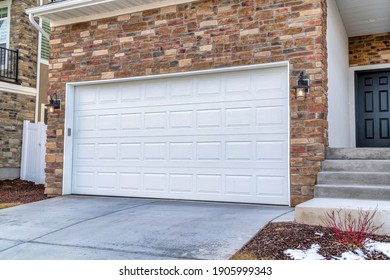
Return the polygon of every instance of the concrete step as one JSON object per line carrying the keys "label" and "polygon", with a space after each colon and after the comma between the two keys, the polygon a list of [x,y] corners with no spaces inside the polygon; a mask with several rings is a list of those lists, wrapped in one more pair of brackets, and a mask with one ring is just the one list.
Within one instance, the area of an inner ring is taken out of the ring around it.
{"label": "concrete step", "polygon": [[326,158],[329,159],[360,159],[364,160],[375,159],[381,159],[390,160],[390,148],[329,148],[327,149]]}
{"label": "concrete step", "polygon": [[390,186],[372,186],[350,185],[316,185],[314,189],[314,196],[318,198],[337,198],[356,199],[379,200],[385,200],[390,202]]}
{"label": "concrete step", "polygon": [[299,223],[314,225],[324,225],[323,219],[324,219],[326,213],[330,213],[342,209],[341,212],[342,217],[349,213],[354,217],[358,217],[360,211],[371,211],[378,210],[374,217],[374,224],[378,226],[384,224],[377,233],[385,235],[390,235],[390,201],[374,200],[352,199],[320,198],[315,198],[311,200],[298,205],[295,208],[295,221]]}
{"label": "concrete step", "polygon": [[322,171],[347,171],[360,172],[390,172],[390,160],[324,160],[322,167]]}
{"label": "concrete step", "polygon": [[319,172],[317,178],[317,184],[320,185],[368,185],[366,186],[373,185],[390,186],[390,172],[332,172],[328,171],[326,172]]}

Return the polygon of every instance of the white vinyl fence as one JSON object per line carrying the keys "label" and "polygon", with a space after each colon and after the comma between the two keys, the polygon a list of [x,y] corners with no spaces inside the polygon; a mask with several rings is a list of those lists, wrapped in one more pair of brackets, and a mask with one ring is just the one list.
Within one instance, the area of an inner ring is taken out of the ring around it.
{"label": "white vinyl fence", "polygon": [[22,152],[21,167],[21,172],[20,176],[22,180],[25,180],[33,182],[37,184],[45,184],[45,169],[46,165],[45,161],[46,151],[46,132],[47,126],[43,123],[31,123],[28,121],[24,121],[23,126]]}

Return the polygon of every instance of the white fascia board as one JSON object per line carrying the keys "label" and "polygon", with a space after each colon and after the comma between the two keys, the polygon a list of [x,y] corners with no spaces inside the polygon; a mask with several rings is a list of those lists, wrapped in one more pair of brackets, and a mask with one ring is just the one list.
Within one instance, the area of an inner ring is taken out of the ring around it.
{"label": "white fascia board", "polygon": [[37,94],[37,90],[36,88],[26,87],[9,83],[5,82],[0,82],[0,93],[1,91],[14,93],[27,95],[32,96],[36,96]]}
{"label": "white fascia board", "polygon": [[[57,7],[45,7],[47,6],[56,5],[54,4],[46,5],[42,7],[39,7],[26,10],[26,13],[43,18],[50,21],[52,27],[62,26],[76,23],[89,21],[129,14],[147,10],[160,8],[170,6],[193,2],[197,1],[199,0],[174,0],[158,1],[146,4],[142,4],[124,9],[103,13],[88,15],[90,16],[75,17],[63,20],[53,20],[54,14],[59,13],[63,11],[67,11],[84,7],[111,2],[117,0],[106,0],[96,1],[85,3],[85,1],[73,0],[75,1],[64,1],[67,2],[71,2],[67,6]],[[76,6],[76,2],[80,2]]]}
{"label": "white fascia board", "polygon": [[39,17],[43,15],[74,9],[95,5],[102,3],[111,2],[116,0],[67,0],[69,1],[64,1],[56,3],[47,4],[40,6],[28,9],[26,11],[27,14],[32,14]]}

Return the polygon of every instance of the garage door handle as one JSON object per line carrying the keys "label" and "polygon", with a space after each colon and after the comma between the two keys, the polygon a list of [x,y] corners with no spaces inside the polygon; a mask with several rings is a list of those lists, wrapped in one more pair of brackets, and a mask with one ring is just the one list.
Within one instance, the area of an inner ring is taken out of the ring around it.
{"label": "garage door handle", "polygon": [[71,128],[68,128],[67,133],[68,136],[71,136]]}

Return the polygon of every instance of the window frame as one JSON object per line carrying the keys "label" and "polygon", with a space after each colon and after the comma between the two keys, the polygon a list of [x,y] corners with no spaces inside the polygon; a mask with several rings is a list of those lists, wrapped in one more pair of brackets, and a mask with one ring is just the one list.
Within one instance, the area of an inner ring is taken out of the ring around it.
{"label": "window frame", "polygon": [[11,8],[12,0],[5,0],[0,2],[0,8],[7,8],[7,17],[8,23],[7,38],[5,44],[6,42],[6,48],[9,49],[10,47],[10,38],[11,20]]}

